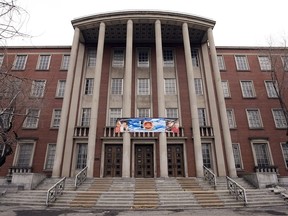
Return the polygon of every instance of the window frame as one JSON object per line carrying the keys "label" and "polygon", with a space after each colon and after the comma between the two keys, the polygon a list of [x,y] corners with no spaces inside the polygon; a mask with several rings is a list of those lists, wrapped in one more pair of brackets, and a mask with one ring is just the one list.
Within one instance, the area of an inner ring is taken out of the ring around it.
{"label": "window frame", "polygon": [[[51,54],[40,54],[38,57],[38,59],[36,69],[38,71],[48,71],[50,67],[51,58]],[[49,59],[46,59],[47,58]]]}
{"label": "window frame", "polygon": [[96,49],[88,48],[87,55],[87,67],[95,67],[96,65],[97,51]]}
{"label": "window frame", "polygon": [[227,80],[222,80],[221,83],[222,88],[223,92],[224,99],[225,98],[231,98],[231,94],[229,85],[229,81]]}
{"label": "window frame", "polygon": [[[284,162],[286,169],[288,169],[288,144],[287,142],[282,142],[280,143],[281,149],[281,150]],[[283,144],[284,145],[286,145],[287,146],[287,150],[286,148],[284,152]]]}
{"label": "window frame", "polygon": [[[41,110],[37,108],[28,108],[30,109],[26,109],[26,116],[22,126],[23,129],[36,129],[38,128],[40,116]],[[32,112],[34,111],[38,113],[34,116],[33,115],[29,116],[29,112],[31,111]],[[34,120],[31,118],[35,118]]]}
{"label": "window frame", "polygon": [[[61,117],[62,109],[60,108],[54,108],[53,110],[51,122],[51,128],[58,129],[60,126]],[[60,111],[60,115],[59,112],[57,115],[57,111],[58,112]],[[59,123],[56,123],[57,122]]]}
{"label": "window frame", "polygon": [[[124,48],[115,48],[113,51],[112,63],[112,67],[119,68],[123,68],[125,64],[125,52]],[[122,53],[122,55],[118,55],[120,54],[121,51]]]}
{"label": "window frame", "polygon": [[[287,123],[285,115],[284,110],[280,108],[272,108],[271,110],[275,126],[278,129],[287,129],[288,124]],[[279,119],[280,115],[276,116],[276,112],[275,114],[276,111],[281,111],[282,115],[283,113],[282,117],[284,117],[280,119],[280,117]],[[276,118],[277,116],[279,118]]]}
{"label": "window frame", "polygon": [[271,71],[272,69],[271,58],[270,60],[269,56],[261,55],[259,56],[258,57],[258,63],[259,61],[260,70],[264,72],[267,71]]}
{"label": "window frame", "polygon": [[202,96],[204,94],[203,87],[203,83],[202,78],[194,78],[194,80],[195,92],[197,96]]}
{"label": "window frame", "polygon": [[[240,84],[242,95],[242,97],[246,99],[249,98],[256,98],[256,93],[253,80],[240,80]],[[245,87],[244,83],[250,83],[250,85],[248,86],[246,85]],[[249,89],[250,88],[252,89]],[[253,94],[250,94],[251,93]]]}
{"label": "window frame", "polygon": [[166,108],[165,111],[166,117],[169,118],[179,118],[179,109],[177,108]]}
{"label": "window frame", "polygon": [[[235,113],[233,108],[227,108],[226,111],[228,121],[228,125],[230,129],[236,129],[237,127],[235,116]],[[228,112],[230,112],[231,115],[229,116]]]}
{"label": "window frame", "polygon": [[94,83],[94,78],[85,78],[85,82],[84,93],[86,95],[93,95]]}
{"label": "window frame", "polygon": [[264,153],[268,154],[267,157],[268,162],[268,166],[270,166],[274,165],[273,158],[271,152],[270,146],[268,141],[266,140],[251,140],[252,154],[253,152],[254,165],[257,166],[261,166],[263,165],[259,165],[256,151],[255,146],[258,145],[264,144],[265,146],[265,150],[266,152]]}
{"label": "window frame", "polygon": [[[45,93],[46,85],[47,81],[45,80],[33,80],[30,94],[30,97],[35,98],[43,98]],[[41,82],[41,86],[40,84]]]}
{"label": "window frame", "polygon": [[[56,143],[48,143],[46,148],[45,161],[43,169],[47,171],[49,171],[53,170],[54,163],[56,152]],[[51,148],[49,147],[53,146],[54,149],[52,149],[53,152],[52,153],[54,152],[54,157],[53,154],[51,154]],[[48,166],[49,164],[49,168]]]}
{"label": "window frame", "polygon": [[[150,89],[150,79],[144,78],[138,78],[137,81],[137,95],[150,95],[151,90]],[[141,82],[142,81],[144,82]]]}
{"label": "window frame", "polygon": [[164,81],[164,91],[165,95],[177,95],[177,83],[175,78],[165,78]]}
{"label": "window frame", "polygon": [[166,67],[174,67],[175,63],[174,65],[174,50],[171,48],[163,48],[163,66]]}
{"label": "window frame", "polygon": [[58,80],[57,86],[56,93],[55,97],[58,98],[64,98],[65,93],[66,81],[67,80]]}
{"label": "window frame", "polygon": [[[264,83],[268,99],[269,98],[278,98],[278,94],[277,92],[278,90],[277,84],[276,82],[276,87],[277,89],[275,89],[274,83],[272,83],[277,81],[269,80],[265,80]],[[271,84],[272,86],[269,85]]]}
{"label": "window frame", "polygon": [[122,95],[123,93],[123,79],[121,78],[112,78],[111,81],[111,95]]}
{"label": "window frame", "polygon": [[91,108],[87,107],[85,107],[81,109],[81,113],[80,126],[83,127],[88,127],[90,126],[91,118]]}
{"label": "window frame", "polygon": [[206,108],[203,108],[199,107],[198,109],[197,107],[198,117],[199,125],[200,127],[204,127],[208,126],[208,121],[207,112]]}
{"label": "window frame", "polygon": [[[242,170],[244,169],[242,157],[241,150],[241,145],[238,143],[232,143],[233,154],[235,165],[236,170]],[[234,149],[236,149],[233,147],[237,146],[237,153],[238,155],[236,156],[240,158],[235,158],[235,153]],[[237,160],[239,160],[239,163],[240,167],[237,167],[236,159]]]}
{"label": "window frame", "polygon": [[[151,109],[149,108],[137,108],[137,116],[140,118],[150,118],[151,116]],[[146,112],[145,113],[145,115],[142,115],[141,112],[142,111]],[[146,115],[147,114],[149,115]]]}
{"label": "window frame", "polygon": [[70,61],[70,56],[72,55],[68,54],[63,54],[62,56],[61,67],[60,65],[60,70],[65,71],[67,71],[69,69]]}
{"label": "window frame", "polygon": [[[32,164],[34,157],[36,142],[35,140],[19,140],[17,143],[15,154],[13,162],[13,166],[18,167],[28,168],[32,167]],[[31,152],[29,152],[29,163],[26,163],[29,165],[23,165],[19,164],[20,157],[22,152],[21,149],[25,144],[27,144],[32,145],[31,150]]]}
{"label": "window frame", "polygon": [[[26,64],[28,59],[28,55],[26,54],[17,54],[15,57],[12,68],[12,70],[24,71],[26,67]],[[24,57],[23,61],[22,59],[18,59],[18,57]],[[18,62],[19,61],[21,62]],[[22,67],[19,67],[20,66]]]}
{"label": "window frame", "polygon": [[[149,60],[150,56],[149,49],[147,48],[138,48],[137,51],[137,67],[142,68],[146,68],[150,67],[150,58]],[[146,55],[148,56],[143,56]]]}
{"label": "window frame", "polygon": [[[246,115],[249,129],[262,129],[264,128],[262,119],[260,109],[256,108],[247,108],[246,111]],[[254,121],[255,119],[251,119],[250,117],[251,117],[255,118],[255,114],[254,116],[250,116],[249,113],[249,112],[253,112],[251,111],[255,112],[256,110],[258,119],[256,119],[258,121],[253,123],[253,122],[250,121],[252,120]],[[259,121],[259,126],[252,126],[258,124]]]}
{"label": "window frame", "polygon": [[217,55],[217,60],[219,71],[226,71],[226,69],[225,60],[223,55]]}
{"label": "window frame", "polygon": [[[109,126],[114,126],[116,125],[116,121],[117,119],[122,117],[122,108],[111,108],[109,109],[109,113],[108,122]],[[112,113],[112,111],[116,111],[120,113]],[[113,119],[113,124],[112,122]]]}
{"label": "window frame", "polygon": [[248,59],[247,55],[239,54],[235,55],[234,56],[235,62],[237,71],[241,71],[245,72],[246,71],[250,71],[250,68]]}

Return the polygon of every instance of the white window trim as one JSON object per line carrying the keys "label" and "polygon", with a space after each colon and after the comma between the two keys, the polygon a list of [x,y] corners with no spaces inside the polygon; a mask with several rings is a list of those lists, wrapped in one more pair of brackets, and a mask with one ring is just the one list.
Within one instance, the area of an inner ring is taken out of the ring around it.
{"label": "white window trim", "polygon": [[[271,80],[264,80],[264,83],[267,95],[268,98],[278,98],[277,92],[278,90],[278,84],[276,83],[275,82],[276,86],[276,90],[274,87],[273,82],[275,81]],[[268,89],[270,89],[268,87],[268,83],[272,83],[272,86],[274,90],[276,95],[274,96],[270,95],[270,93]]]}
{"label": "white window trim", "polygon": [[[231,94],[229,85],[229,81],[227,80],[222,80],[221,82],[223,93],[224,98],[231,98]],[[225,88],[226,88],[228,89],[224,89],[223,83],[225,83]],[[226,90],[228,95],[226,97],[225,92]]]}
{"label": "white window trim", "polygon": [[[62,57],[61,63],[60,70],[65,71],[67,71],[69,68],[70,63],[70,59],[71,55],[69,54],[63,54]],[[68,61],[67,68],[63,66],[65,65],[64,62],[65,64],[64,58],[67,56],[69,56]]]}
{"label": "white window trim", "polygon": [[[217,55],[217,59],[218,67],[220,71],[225,71],[226,69],[225,61],[224,56],[220,54],[221,55]],[[221,61],[223,68],[221,66],[220,68],[219,61],[219,56],[221,59]]]}
{"label": "white window trim", "polygon": [[[256,93],[253,80],[240,80],[240,84],[242,96],[244,98],[256,98]],[[245,96],[244,93],[244,89],[242,85],[243,82],[249,82],[253,85],[250,86],[252,86],[252,90],[253,94],[252,96]]]}
{"label": "white window trim", "polygon": [[[264,72],[267,71],[271,71],[272,70],[272,66],[271,61],[269,57],[270,56],[261,55],[259,56],[258,57],[258,61],[260,68],[260,70]],[[262,66],[267,67],[266,62],[261,62],[260,58],[261,59],[262,58],[268,58],[270,68],[266,69],[268,68],[262,68],[264,67]],[[265,64],[265,65],[260,64],[262,63]]]}
{"label": "white window trim", "polygon": [[[48,153],[49,145],[55,145],[56,148],[56,143],[48,143],[46,147],[45,162],[44,163],[43,170],[47,170],[46,171],[48,170],[49,171],[53,169],[53,166],[52,169],[48,168],[46,168],[46,167],[48,160]],[[54,161],[55,161],[56,151],[55,149]]]}
{"label": "white window trim", "polygon": [[[12,70],[21,70],[19,71],[23,70],[21,71],[25,70],[28,58],[28,54],[19,54],[15,55],[15,58],[13,62]],[[26,56],[25,59],[25,61],[23,65],[23,68],[20,69],[16,68],[16,64],[17,56]]]}
{"label": "white window trim", "polygon": [[[66,81],[67,80],[58,80],[57,86],[56,93],[55,97],[58,98],[64,98],[65,93]],[[65,82],[64,87],[64,89],[63,96],[59,95],[60,87],[60,83],[63,82],[61,83]]]}
{"label": "white window trim", "polygon": [[[241,167],[240,168],[236,168],[236,170],[244,170],[244,166],[242,158],[241,150],[241,146],[240,143],[232,143],[232,148],[233,146],[233,144],[238,146],[240,159],[240,165]],[[234,155],[233,156],[234,158]]]}
{"label": "white window trim", "polygon": [[[284,110],[281,108],[272,108],[271,110],[274,122],[275,127],[278,129],[287,129],[288,123],[286,120]],[[274,111],[282,111],[283,113],[284,119],[286,123],[286,126],[281,127],[277,126],[276,122],[275,115]]]}
{"label": "white window trim", "polygon": [[[61,116],[62,112],[61,108],[54,108],[52,114],[51,124],[50,127],[54,129],[56,128],[57,130],[60,126]],[[55,127],[53,123],[54,123],[55,117],[55,113],[56,111],[60,111],[60,113],[59,126],[57,127]]]}
{"label": "white window trim", "polygon": [[284,155],[283,144],[287,144],[287,142],[281,142],[280,145],[283,159],[286,169],[288,169],[288,164],[286,164],[285,156]]}
{"label": "white window trim", "polygon": [[[41,54],[38,56],[37,67],[36,65],[36,70],[41,71],[46,71],[50,69],[51,55],[52,54]],[[49,58],[47,64],[47,68],[43,69],[44,68],[38,68],[40,67],[41,59],[42,56],[48,56]]]}
{"label": "white window trim", "polygon": [[[242,72],[250,71],[250,68],[248,59],[247,55],[241,54],[237,54],[235,55],[234,56],[234,57],[236,65],[236,70],[239,71],[244,71]],[[246,69],[241,69],[239,63],[238,65],[237,57],[245,57],[245,60],[247,67]]]}
{"label": "white window trim", "polygon": [[20,155],[20,146],[21,144],[30,143],[33,145],[30,159],[29,166],[30,167],[32,167],[32,165],[34,157],[36,142],[35,140],[19,140],[17,143],[15,154],[13,161],[13,166],[16,166],[18,161],[19,153]]}
{"label": "white window trim", "polygon": [[[247,108],[246,111],[246,116],[248,124],[249,129],[260,129],[264,128],[264,127],[261,114],[260,109],[256,108]],[[261,126],[259,127],[251,127],[249,119],[248,111],[257,111],[259,115],[259,119]]]}
{"label": "white window trim", "polygon": [[[37,98],[43,98],[45,93],[47,81],[45,80],[33,80],[31,90],[30,97]],[[43,91],[42,90],[41,95],[33,95],[33,94],[36,90],[37,87],[36,83],[38,82],[44,82]]]}
{"label": "white window trim", "polygon": [[270,145],[268,141],[264,139],[256,139],[258,140],[254,139],[256,140],[251,140],[250,143],[253,155],[254,165],[257,166],[258,166],[256,155],[255,149],[254,148],[254,144],[265,144],[267,145],[268,155],[269,153],[268,157],[270,164],[270,166],[273,166],[274,164],[273,158],[271,152]]}
{"label": "white window trim", "polygon": [[37,129],[39,125],[39,122],[41,110],[37,108],[34,109],[37,110],[38,110],[38,116],[36,117],[37,121],[36,123],[36,127],[27,127],[27,123],[28,115],[29,110],[33,109],[35,108],[31,108],[27,109],[26,110],[26,116],[24,121],[23,124],[22,128],[29,129]]}

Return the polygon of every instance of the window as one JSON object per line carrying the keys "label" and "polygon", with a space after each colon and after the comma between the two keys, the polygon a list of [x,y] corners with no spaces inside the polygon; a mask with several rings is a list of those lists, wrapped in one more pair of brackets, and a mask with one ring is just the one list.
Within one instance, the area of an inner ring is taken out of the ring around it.
{"label": "window", "polygon": [[34,129],[38,127],[38,123],[40,114],[40,110],[38,109],[28,109],[26,112],[27,115],[23,124],[23,127],[26,128],[30,129]]}
{"label": "window", "polygon": [[112,85],[111,88],[111,94],[116,95],[122,95],[123,89],[123,79],[120,79],[116,78],[118,79],[113,78],[111,84]]}
{"label": "window", "polygon": [[60,124],[61,114],[61,109],[54,109],[53,111],[52,122],[51,127],[54,128],[59,128]]}
{"label": "window", "polygon": [[55,156],[56,148],[56,144],[48,144],[47,146],[46,155],[45,168],[43,169],[48,170],[52,170],[53,168]]}
{"label": "window", "polygon": [[138,111],[138,117],[141,118],[150,117],[150,109],[148,108],[139,108]]}
{"label": "window", "polygon": [[96,50],[92,49],[88,49],[88,67],[95,67],[96,65]]}
{"label": "window", "polygon": [[34,144],[34,142],[22,142],[24,143],[19,143],[17,151],[17,154],[16,167],[23,167],[28,168],[26,167],[31,167],[32,163],[32,156]]}
{"label": "window", "polygon": [[288,71],[288,56],[282,56],[282,61],[284,70],[287,71]]}
{"label": "window", "polygon": [[282,109],[272,109],[273,116],[276,128],[285,128],[286,130],[287,126],[287,123],[284,112]]}
{"label": "window", "polygon": [[167,48],[163,50],[163,62],[165,67],[174,67],[174,60],[173,51],[174,50],[170,49]]}
{"label": "window", "polygon": [[65,90],[66,80],[58,80],[57,88],[56,93],[56,97],[63,98],[64,96]]}
{"label": "window", "polygon": [[256,97],[255,91],[254,88],[253,81],[240,81],[241,85],[242,95],[244,98],[252,98]]}
{"label": "window", "polygon": [[[278,98],[278,90],[277,86],[278,86],[276,82],[272,81],[265,81],[266,93],[267,91],[268,98]],[[277,92],[276,90],[277,88]]]}
{"label": "window", "polygon": [[86,78],[85,83],[85,95],[91,95],[93,94],[94,80],[93,78]]}
{"label": "window", "polygon": [[270,156],[268,148],[268,144],[266,143],[253,143],[254,155],[254,156],[256,160],[256,166],[263,167],[271,165],[270,158]]}
{"label": "window", "polygon": [[286,141],[285,143],[281,143],[282,151],[285,164],[286,168],[288,168],[288,144]]}
{"label": "window", "polygon": [[32,84],[31,97],[43,97],[44,95],[45,90],[46,82],[45,80],[34,80]]}
{"label": "window", "polygon": [[81,122],[81,126],[84,127],[89,127],[90,124],[91,110],[90,108],[82,108],[82,113],[81,117],[82,115]]}
{"label": "window", "polygon": [[212,159],[211,144],[209,143],[202,143],[202,150],[203,164],[204,166],[211,169],[212,167]]}
{"label": "window", "polygon": [[258,58],[260,66],[261,71],[271,71],[271,62],[269,57],[267,56],[258,56]]}
{"label": "window", "polygon": [[124,49],[122,48],[117,48],[119,49],[114,49],[113,56],[112,67],[124,67]]}
{"label": "window", "polygon": [[138,52],[138,67],[149,67],[149,54],[147,49],[139,49]]}
{"label": "window", "polygon": [[234,114],[234,110],[232,109],[228,109],[226,110],[228,122],[229,128],[236,128],[236,123]]}
{"label": "window", "polygon": [[13,65],[13,68],[11,69],[16,70],[24,70],[26,65],[27,57],[27,55],[16,55]]}
{"label": "window", "polygon": [[61,67],[60,69],[63,70],[68,70],[69,66],[70,59],[70,55],[66,54],[64,54],[62,58]]}
{"label": "window", "polygon": [[176,108],[166,108],[166,114],[167,118],[178,118],[178,109]]}
{"label": "window", "polygon": [[226,70],[225,62],[224,61],[224,57],[221,55],[217,55],[218,66],[220,71]]}
{"label": "window", "polygon": [[110,126],[114,126],[116,125],[116,121],[117,119],[122,117],[122,109],[120,108],[112,108],[110,109],[109,118],[109,124]]}
{"label": "window", "polygon": [[198,50],[196,49],[192,49],[191,51],[192,61],[192,65],[195,67],[199,67],[199,61]]}
{"label": "window", "polygon": [[78,150],[77,155],[77,160],[76,169],[84,169],[86,167],[87,161],[87,148],[88,144],[86,143],[78,143],[77,146]]}
{"label": "window", "polygon": [[242,164],[241,154],[240,149],[240,145],[236,143],[233,143],[232,146],[234,158],[235,166],[236,169],[243,169]]}
{"label": "window", "polygon": [[249,128],[253,129],[258,128],[263,128],[263,126],[261,118],[260,111],[257,109],[247,109],[246,111],[248,122]]}
{"label": "window", "polygon": [[165,79],[165,84],[164,82],[165,88],[165,94],[168,95],[175,95],[176,93],[176,79],[172,79],[174,78],[170,79]]}
{"label": "window", "polygon": [[2,67],[4,60],[4,55],[2,54],[0,54],[0,69]]}
{"label": "window", "polygon": [[38,59],[37,70],[48,70],[49,68],[51,55],[40,55]]}
{"label": "window", "polygon": [[230,98],[231,97],[230,92],[229,86],[229,82],[227,80],[225,81],[221,81],[223,93],[224,98]]}
{"label": "window", "polygon": [[203,95],[203,91],[202,80],[201,78],[195,78],[194,81],[195,87],[195,91],[196,95]]}
{"label": "window", "polygon": [[138,95],[150,95],[150,80],[148,79],[138,79]]}
{"label": "window", "polygon": [[236,63],[236,67],[238,71],[247,71],[249,70],[248,59],[247,61],[247,56],[243,55],[236,55],[235,58]]}
{"label": "window", "polygon": [[207,126],[207,125],[206,109],[204,108],[198,108],[198,114],[199,122],[199,126]]}
{"label": "window", "polygon": [[10,127],[10,123],[12,119],[14,111],[14,109],[12,108],[6,108],[8,109],[3,110],[5,109],[0,109],[1,113],[0,117],[1,121],[1,123],[0,127],[6,129]]}

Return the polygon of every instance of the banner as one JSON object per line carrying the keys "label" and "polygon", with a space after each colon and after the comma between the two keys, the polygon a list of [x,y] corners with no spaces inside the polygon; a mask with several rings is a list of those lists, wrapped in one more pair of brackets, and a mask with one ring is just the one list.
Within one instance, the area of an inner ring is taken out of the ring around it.
{"label": "banner", "polygon": [[115,131],[115,133],[124,132],[128,131],[129,132],[168,132],[179,133],[179,123],[178,119],[172,118],[120,118],[122,119],[117,119]]}

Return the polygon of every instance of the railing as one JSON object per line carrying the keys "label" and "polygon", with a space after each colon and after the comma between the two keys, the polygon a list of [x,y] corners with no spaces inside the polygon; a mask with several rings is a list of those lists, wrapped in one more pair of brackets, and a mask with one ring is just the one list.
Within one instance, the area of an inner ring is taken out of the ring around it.
{"label": "railing", "polygon": [[270,166],[266,165],[268,166],[255,166],[255,169],[254,167],[255,172],[268,173],[272,173],[270,172],[274,173],[278,173],[278,167],[276,166]]}
{"label": "railing", "polygon": [[75,177],[75,188],[79,187],[86,179],[87,177],[87,169],[88,167],[87,166],[79,172]]}
{"label": "railing", "polygon": [[200,136],[203,137],[214,137],[214,134],[213,127],[207,126],[201,126],[200,129]]}
{"label": "railing", "polygon": [[246,190],[240,185],[232,179],[230,177],[226,176],[227,182],[227,187],[228,189],[230,194],[236,198],[236,200],[242,200],[244,203],[244,205],[247,205],[247,201]]}
{"label": "railing", "polygon": [[63,192],[65,187],[65,183],[66,177],[65,177],[60,180],[47,191],[46,204],[46,206],[49,206],[49,203],[53,202],[61,195],[62,195]]}
{"label": "railing", "polygon": [[89,133],[89,127],[75,127],[74,130],[74,137],[88,137]]}
{"label": "railing", "polygon": [[203,165],[204,179],[204,180],[208,181],[208,183],[214,187],[215,190],[216,188],[217,183],[216,180],[216,175],[208,168]]}
{"label": "railing", "polygon": [[32,167],[20,167],[14,166],[16,167],[10,167],[9,170],[9,174],[18,173],[31,173],[32,171]]}

